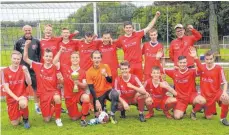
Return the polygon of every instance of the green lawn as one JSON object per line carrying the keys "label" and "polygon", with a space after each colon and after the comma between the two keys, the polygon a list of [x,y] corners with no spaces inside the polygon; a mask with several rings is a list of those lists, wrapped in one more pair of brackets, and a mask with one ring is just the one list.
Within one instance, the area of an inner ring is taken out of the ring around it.
{"label": "green lawn", "polygon": [[[164,117],[161,111],[155,111],[155,117],[152,118],[143,123],[140,122],[137,117],[138,113],[135,106],[132,106],[130,111],[126,113],[128,114],[126,119],[119,119],[119,112],[115,113],[118,120],[118,124],[114,125],[110,123],[84,127],[79,126],[79,121],[74,122],[69,119],[67,114],[62,114],[62,121],[64,125],[63,127],[56,127],[54,119],[49,123],[44,123],[41,116],[34,113],[34,106],[31,100],[29,104],[31,129],[27,130],[24,129],[23,125],[21,125],[14,127],[10,125],[6,108],[6,104],[3,100],[1,103],[1,127],[2,135],[54,135],[58,134],[65,135],[77,135],[75,134],[84,135],[102,135],[100,134],[107,135],[140,135],[138,134],[147,135],[153,134],[168,135],[217,135],[229,135],[229,128],[222,125],[219,121],[219,113],[220,111],[218,107],[218,115],[211,120],[207,120],[203,118],[203,114],[198,112],[197,116],[198,120],[194,121],[189,118],[190,106],[188,109],[188,115],[184,119],[180,120],[169,120]],[[92,114],[89,118],[93,118]]]}

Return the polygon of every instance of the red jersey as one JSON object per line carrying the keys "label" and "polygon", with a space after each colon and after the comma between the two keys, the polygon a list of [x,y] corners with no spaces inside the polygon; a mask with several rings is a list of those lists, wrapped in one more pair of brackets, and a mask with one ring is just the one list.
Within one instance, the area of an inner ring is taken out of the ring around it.
{"label": "red jersey", "polygon": [[93,64],[91,60],[91,53],[98,49],[97,44],[99,42],[94,40],[88,44],[83,41],[79,42],[78,47],[80,58],[80,66],[83,70],[87,71]]}
{"label": "red jersey", "polygon": [[129,62],[130,64],[141,63],[142,61],[142,57],[141,44],[141,40],[144,35],[144,30],[140,30],[142,31],[135,32],[134,31],[130,37],[124,36],[120,36],[118,39],[117,44],[118,44],[120,48],[121,46],[124,52],[124,60],[130,61]]}
{"label": "red jersey", "polygon": [[156,86],[153,84],[152,79],[149,79],[145,81],[144,86],[146,90],[151,96],[151,97],[155,98],[159,98],[159,99],[163,98],[166,94],[167,90],[163,88],[160,87],[160,84],[159,84]]}
{"label": "red jersey", "polygon": [[[156,60],[156,55],[159,50],[163,49],[163,45],[159,43],[158,43],[155,45],[151,45],[151,42],[148,42],[144,43],[142,50],[142,54],[144,55],[145,59],[144,70],[144,74],[151,74],[152,70],[152,67],[155,66],[160,66],[158,67],[162,66],[160,64],[160,59],[158,60]],[[164,54],[163,55],[164,57]]]}
{"label": "red jersey", "polygon": [[137,93],[137,91],[132,89],[128,87],[127,88],[127,84],[128,82],[137,87],[143,87],[143,86],[140,81],[135,75],[131,74],[131,75],[128,81],[124,81],[121,75],[120,76],[116,78],[115,83],[115,88],[116,90],[120,90],[121,94],[121,97],[125,99],[130,99],[134,98],[136,93]]}
{"label": "red jersey", "polygon": [[37,92],[38,94],[42,94],[46,92],[55,91],[57,90],[57,70],[56,66],[53,65],[47,69],[47,67],[46,69],[42,63],[32,62],[32,69],[35,71],[37,83]]}
{"label": "red jersey", "polygon": [[102,62],[100,63],[108,64],[108,65],[111,69],[111,71],[117,70],[118,66],[117,52],[116,54],[117,48],[115,43],[114,42],[111,46],[111,44],[107,45],[104,45],[101,40],[99,43],[98,41],[98,48],[99,50],[102,54]]}
{"label": "red jersey", "polygon": [[202,36],[197,30],[193,29],[192,30],[192,34],[194,35],[188,36],[183,36],[182,38],[178,38],[173,40],[170,45],[169,52],[170,59],[174,62],[174,65],[177,66],[178,58],[178,57],[182,55],[185,56],[186,56],[187,60],[187,66],[193,66],[194,64],[194,60],[189,54],[189,48],[194,45],[194,43],[202,38]]}
{"label": "red jersey", "polygon": [[64,52],[61,53],[60,58],[60,64],[63,65],[67,65],[71,66],[71,53],[75,51],[78,51],[78,42],[80,41],[76,40],[69,40],[69,42],[67,43],[60,42],[59,45],[60,46],[62,46],[66,48]]}
{"label": "red jersey", "polygon": [[225,75],[223,70],[221,66],[217,65],[215,65],[210,69],[207,68],[206,64],[203,64],[202,69],[203,70],[199,69],[198,72],[200,75],[200,85],[201,93],[204,97],[209,98],[214,98],[218,91],[222,90],[221,88],[221,84],[227,83]]}
{"label": "red jersey", "polygon": [[[64,96],[65,98],[69,98],[77,94],[78,92],[73,92],[74,84],[73,79],[72,81],[71,76],[72,72],[74,72],[71,67],[72,66],[65,65],[61,65],[60,68],[60,70],[63,76],[64,80]],[[80,69],[78,69],[75,71],[79,73],[79,78],[77,79],[81,82],[83,82],[83,80],[84,80],[86,84],[86,76],[85,71],[79,68]],[[79,90],[79,92],[82,91],[84,90],[78,86]]]}
{"label": "red jersey", "polygon": [[189,98],[193,92],[196,92],[195,81],[196,73],[197,75],[196,69],[191,69],[187,68],[186,71],[182,72],[181,72],[178,70],[165,70],[165,72],[168,76],[172,78],[175,86],[175,90],[177,91],[177,98],[180,99],[184,99],[182,100],[188,99],[189,99]]}
{"label": "red jersey", "polygon": [[[9,86],[9,87],[12,92],[17,96],[20,97],[20,96],[25,95],[27,96],[28,94],[26,91],[25,79],[25,75],[22,68],[22,65],[20,65],[18,69],[15,71],[14,71],[8,67],[4,69],[3,70],[3,74],[4,78],[3,82],[10,85]],[[9,102],[15,101],[10,95],[6,94],[6,101]]]}

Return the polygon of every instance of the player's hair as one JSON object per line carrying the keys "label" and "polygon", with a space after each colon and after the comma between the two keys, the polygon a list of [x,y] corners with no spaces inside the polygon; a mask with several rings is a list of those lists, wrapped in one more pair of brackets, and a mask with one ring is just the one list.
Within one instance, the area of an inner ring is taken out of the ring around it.
{"label": "player's hair", "polygon": [[52,27],[52,25],[50,24],[46,24],[44,27],[44,28],[49,27],[53,28]]}
{"label": "player's hair", "polygon": [[71,55],[76,54],[79,56],[79,52],[75,51],[74,50],[71,54]]}
{"label": "player's hair", "polygon": [[182,55],[178,57],[178,61],[179,60],[187,59],[185,58],[187,57]]}
{"label": "player's hair", "polygon": [[205,54],[205,56],[209,56],[213,55],[214,58],[214,51],[210,50],[208,50]]}
{"label": "player's hair", "polygon": [[93,32],[87,31],[89,32],[85,32],[85,36],[90,37],[92,37],[94,35]]}
{"label": "player's hair", "polygon": [[13,54],[14,55],[15,54],[20,56],[21,58],[22,56],[22,55],[19,51],[15,50],[13,50],[11,54],[11,58]]}
{"label": "player's hair", "polygon": [[160,70],[160,67],[158,66],[154,66],[153,65],[152,70]]}
{"label": "player's hair", "polygon": [[61,31],[65,30],[69,30],[69,29],[65,27],[61,29],[63,30]]}
{"label": "player's hair", "polygon": [[91,53],[91,58],[93,58],[93,55],[96,54],[100,54],[100,55],[102,59],[102,53],[100,51],[96,50]]}
{"label": "player's hair", "polygon": [[109,30],[105,30],[107,31],[102,32],[102,36],[106,34],[110,34],[111,36],[111,32]]}
{"label": "player's hair", "polygon": [[22,31],[23,30],[27,27],[30,27],[32,30],[32,27],[30,25],[26,25],[22,27]]}
{"label": "player's hair", "polygon": [[122,66],[126,66],[130,67],[130,65],[128,61],[126,60],[122,61],[120,64],[120,68]]}
{"label": "player's hair", "polygon": [[44,52],[48,53],[52,52],[52,50],[48,48],[46,48]]}
{"label": "player's hair", "polygon": [[150,34],[151,33],[156,32],[157,34],[157,29],[153,28],[151,29],[150,29],[148,33]]}
{"label": "player's hair", "polygon": [[124,25],[124,27],[128,25],[131,25],[133,28],[133,25],[131,21],[125,21],[123,25]]}

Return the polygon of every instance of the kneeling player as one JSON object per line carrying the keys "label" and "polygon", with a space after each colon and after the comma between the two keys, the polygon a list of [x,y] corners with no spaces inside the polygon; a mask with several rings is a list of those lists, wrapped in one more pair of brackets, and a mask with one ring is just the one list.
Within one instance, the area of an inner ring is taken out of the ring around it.
{"label": "kneeling player", "polygon": [[145,122],[146,121],[143,114],[145,102],[145,98],[150,96],[148,92],[144,89],[144,87],[136,75],[130,74],[130,66],[128,61],[124,61],[120,63],[120,67],[121,75],[115,79],[115,89],[120,92],[120,97],[124,100],[119,103],[121,103],[120,105],[124,107],[123,111],[121,111],[121,118],[125,118],[125,105],[127,104],[129,105],[136,104],[138,105],[139,113],[139,118],[141,122]]}
{"label": "kneeling player", "polygon": [[52,64],[52,62],[53,54],[51,50],[47,49],[45,50],[43,58],[44,60],[44,64],[35,62],[29,59],[28,56],[28,49],[31,42],[32,41],[28,40],[25,42],[24,55],[24,61],[30,65],[33,69],[35,71],[36,77],[38,83],[37,84],[38,89],[37,90],[37,95],[40,96],[40,104],[42,115],[44,119],[45,122],[49,122],[51,119],[54,112],[55,112],[55,114],[56,122],[57,126],[63,126],[63,125],[60,118],[61,112],[61,101],[60,92],[57,88],[57,70],[56,66]]}
{"label": "kneeling player", "polygon": [[[85,91],[87,87],[85,71],[80,68],[79,65],[80,57],[79,59],[79,54],[76,52],[72,52],[71,57],[71,66],[65,65],[62,64],[58,62],[61,54],[64,50],[66,48],[61,47],[60,51],[58,52],[53,61],[54,64],[58,67],[60,67],[60,70],[63,76],[64,88],[64,94],[66,106],[68,110],[69,117],[73,120],[77,120],[78,119],[81,117],[81,126],[87,126],[86,117],[87,114],[89,113],[90,101],[89,95],[85,93]],[[79,102],[82,106],[82,109],[81,114],[78,110],[77,102],[78,104]],[[73,77],[73,73],[80,74],[75,76],[77,77],[75,78]]]}
{"label": "kneeling player", "polygon": [[166,95],[167,90],[175,96],[177,95],[177,92],[171,87],[170,87],[168,83],[164,81],[162,83],[160,80],[160,75],[161,77],[160,71],[160,67],[156,66],[155,65],[152,69],[152,74],[151,72],[152,79],[149,79],[145,81],[144,85],[146,90],[151,96],[151,97],[146,98],[145,102],[150,113],[146,114],[145,118],[149,118],[154,116],[153,108],[158,108],[162,109],[164,113],[168,119],[172,119],[172,117],[170,113],[169,114],[169,110],[175,107],[177,101],[176,98],[172,97]]}
{"label": "kneeling player", "polygon": [[30,125],[28,119],[28,113],[29,115],[28,106],[28,92],[27,94],[26,89],[25,80],[28,85],[31,85],[31,80],[27,67],[19,65],[22,57],[22,55],[21,53],[17,51],[13,51],[11,55],[11,65],[3,70],[3,85],[6,93],[6,100],[8,108],[8,113],[11,123],[11,124],[15,126],[19,124],[21,116],[22,116],[24,124],[24,126],[26,129],[30,128]]}
{"label": "kneeling player", "polygon": [[[198,68],[198,72],[200,75],[200,85],[201,95],[205,98],[207,102],[204,108],[205,108],[205,116],[208,120],[212,118],[214,113],[216,113],[216,102],[220,103],[221,109],[221,116],[220,116],[222,124],[229,126],[229,123],[226,118],[228,113],[229,99],[229,97],[227,93],[227,88],[228,86],[224,72],[221,66],[215,64],[214,61],[215,60],[214,53],[213,51],[208,51],[205,55],[205,64],[202,65],[199,61],[196,52],[195,48],[190,48],[190,54],[193,58],[194,56],[195,61],[197,64]],[[222,89],[221,87],[222,84]]]}

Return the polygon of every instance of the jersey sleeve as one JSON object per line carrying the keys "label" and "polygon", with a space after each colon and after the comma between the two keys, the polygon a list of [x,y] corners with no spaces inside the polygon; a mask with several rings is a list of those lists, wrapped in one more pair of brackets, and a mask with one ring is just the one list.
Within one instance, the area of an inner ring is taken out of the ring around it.
{"label": "jersey sleeve", "polygon": [[145,34],[144,35],[144,30],[141,30],[136,32],[137,36],[137,37],[142,38]]}
{"label": "jersey sleeve", "polygon": [[87,71],[86,74],[86,78],[87,84],[93,84],[93,78],[90,71]]}
{"label": "jersey sleeve", "polygon": [[172,78],[174,78],[174,70],[172,69],[165,69],[164,71],[166,75],[167,75]]}
{"label": "jersey sleeve", "polygon": [[191,35],[193,41],[197,41],[201,39],[202,37],[201,33],[196,30],[197,29],[192,29],[192,31],[191,31],[193,35]]}
{"label": "jersey sleeve", "polygon": [[40,69],[42,65],[41,63],[36,62],[32,61],[32,63],[31,68],[36,72],[38,72]]}
{"label": "jersey sleeve", "polygon": [[116,44],[117,49],[118,48],[122,48],[122,46],[121,37],[119,37],[115,42]]}
{"label": "jersey sleeve", "polygon": [[2,84],[9,84],[9,75],[7,73],[5,69],[2,73],[1,78],[2,76]]}

